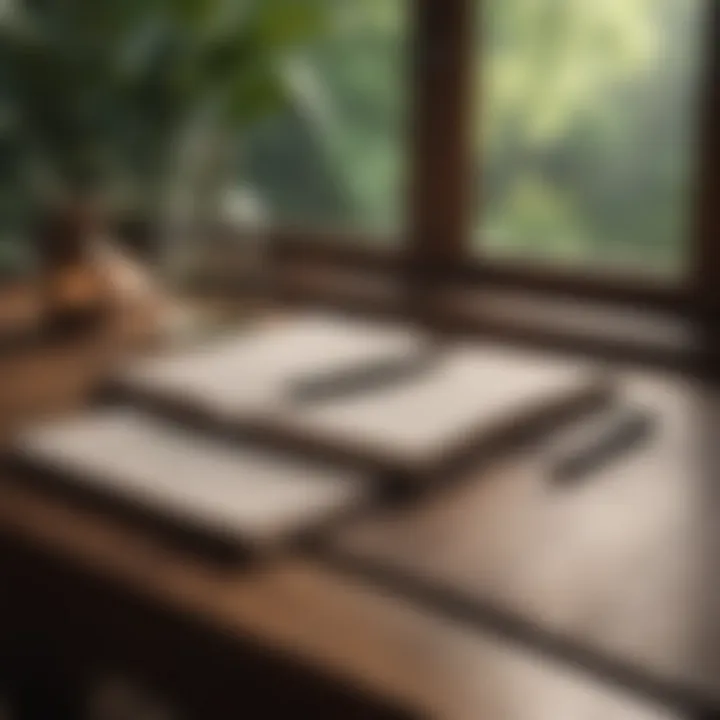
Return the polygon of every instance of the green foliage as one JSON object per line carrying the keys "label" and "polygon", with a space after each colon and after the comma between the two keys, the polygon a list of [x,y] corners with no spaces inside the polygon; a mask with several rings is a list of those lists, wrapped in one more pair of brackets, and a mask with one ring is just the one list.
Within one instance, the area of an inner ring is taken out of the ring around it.
{"label": "green foliage", "polygon": [[[475,172],[482,178],[476,226],[478,244],[494,254],[509,254],[556,263],[583,263],[590,266],[631,264],[652,271],[681,273],[683,249],[686,245],[697,68],[703,3],[698,0],[482,0],[485,9],[477,44]],[[403,220],[402,186],[407,146],[410,80],[405,61],[413,0],[336,0],[329,16],[331,31],[303,54],[303,67],[295,87],[300,97],[293,111],[250,134],[243,180],[250,180],[273,218],[378,230],[398,229]]]}
{"label": "green foliage", "polygon": [[406,38],[408,4],[403,0],[334,0],[325,17],[327,32],[299,55],[291,71],[291,89],[295,100],[292,111],[255,129],[244,142],[245,163],[238,174],[257,192],[270,216],[278,221],[387,231],[402,222],[402,182],[406,111],[410,79],[406,69],[408,48]]}
{"label": "green foliage", "polygon": [[[482,134],[478,134],[478,157],[482,157],[484,222],[476,228],[497,255],[521,251],[525,258],[610,266],[632,265],[641,270],[680,273],[689,230],[686,222],[691,192],[689,171],[693,147],[695,96],[702,3],[683,0],[605,0],[596,3],[573,0],[490,0],[484,22],[482,69],[478,76]],[[534,197],[545,196],[546,211],[532,221],[523,198],[530,182]],[[572,210],[573,221],[569,224],[567,211],[557,212],[558,205]]]}
{"label": "green foliage", "polygon": [[540,244],[549,255],[577,261],[588,249],[577,241],[586,235],[577,209],[561,191],[540,178],[524,175],[521,180],[513,185],[512,189],[503,199],[503,204],[491,209],[486,222],[489,229],[488,239],[492,244],[489,249],[521,257],[532,251],[535,244]]}
{"label": "green foliage", "polygon": [[289,99],[285,60],[310,38],[322,31],[324,0],[17,0],[0,18],[0,152],[5,160],[0,171],[0,190],[14,189],[16,203],[40,208],[50,194],[107,193],[123,196],[126,202],[136,202],[156,196],[166,177],[184,127],[200,114],[218,127],[240,132],[252,122],[281,108]]}
{"label": "green foliage", "polygon": [[[4,198],[0,214],[14,224],[32,215],[32,189],[42,182],[109,187],[137,202],[154,202],[183,127],[200,112],[235,136],[245,162],[236,171],[238,185],[252,188],[273,220],[387,231],[402,226],[411,84],[407,61],[412,0],[14,0],[14,11],[0,18],[0,196]],[[482,33],[478,38],[476,93],[478,102],[474,164],[483,189],[475,230],[488,251],[562,263],[633,265],[655,271],[680,272],[687,229],[697,69],[703,3],[696,0],[485,0]]]}

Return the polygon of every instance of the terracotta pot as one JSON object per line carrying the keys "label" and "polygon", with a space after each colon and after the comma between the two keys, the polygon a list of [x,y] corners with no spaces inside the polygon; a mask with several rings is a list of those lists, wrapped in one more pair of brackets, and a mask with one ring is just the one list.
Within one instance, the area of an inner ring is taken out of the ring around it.
{"label": "terracotta pot", "polygon": [[95,326],[106,315],[107,301],[102,274],[94,261],[94,245],[98,240],[103,216],[90,204],[77,203],[54,209],[49,212],[38,239],[42,266],[42,286],[44,310],[44,329],[52,334],[80,331]]}

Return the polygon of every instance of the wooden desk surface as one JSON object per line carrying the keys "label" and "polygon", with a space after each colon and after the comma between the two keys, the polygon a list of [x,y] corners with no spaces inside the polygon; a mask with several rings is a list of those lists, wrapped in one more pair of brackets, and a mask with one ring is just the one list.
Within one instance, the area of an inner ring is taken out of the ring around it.
{"label": "wooden desk surface", "polygon": [[[0,484],[0,534],[3,548],[26,546],[56,564],[104,582],[121,596],[146,601],[239,643],[255,640],[324,673],[342,678],[369,694],[396,701],[418,716],[455,720],[521,720],[597,718],[648,720],[680,716],[593,680],[588,674],[477,632],[335,571],[319,560],[279,557],[264,567],[234,572],[213,568],[172,551],[140,533],[17,486]],[[645,594],[650,586],[656,598],[674,604],[673,620],[689,622],[682,599],[667,591],[667,582],[681,571],[676,561],[685,560],[695,537],[687,537],[691,516],[684,511],[671,520],[691,497],[696,513],[707,516],[699,484],[659,483],[659,494],[631,483],[603,501],[603,489],[614,479],[570,493],[553,516],[532,517],[532,505],[522,500],[509,518],[508,501],[527,494],[525,471],[505,469],[509,482],[486,485],[505,517],[488,509],[466,525],[470,537],[487,520],[482,533],[510,564],[490,567],[492,572],[511,574],[511,587],[525,593],[540,593],[533,602],[580,628],[624,628],[632,641],[634,624],[646,616]],[[80,404],[93,380],[114,358],[112,345],[86,345],[1,361],[0,408],[6,427],[47,412],[58,412]],[[397,546],[386,545],[388,556],[444,559],[450,545],[431,520],[429,535],[419,537],[413,553],[413,533],[402,535],[405,524],[399,525]],[[613,576],[629,593],[604,614],[605,604],[590,602]],[[460,543],[458,556],[447,567],[464,581],[467,568],[477,565],[474,557],[464,556],[468,544]],[[603,547],[594,542],[594,528],[616,521],[622,530]],[[540,530],[547,539],[533,560],[528,551]],[[559,596],[552,583],[564,591],[581,590],[580,596]],[[679,641],[673,629],[659,638],[671,644]],[[459,515],[448,524],[460,533]],[[518,531],[517,548],[510,540],[513,528]],[[569,520],[574,506],[579,513],[577,523]],[[673,663],[679,655],[672,653],[665,662]],[[522,556],[522,568],[511,561]],[[48,606],[58,603],[49,593]],[[436,569],[432,561],[423,571]]]}
{"label": "wooden desk surface", "polygon": [[311,561],[283,559],[270,567],[250,573],[227,574],[192,562],[101,518],[86,516],[27,492],[0,486],[0,533],[29,542],[60,562],[66,562],[125,591],[162,605],[168,612],[190,617],[241,643],[251,637],[324,672],[347,680],[363,692],[397,703],[421,717],[464,720],[479,718],[538,720],[543,717],[599,717],[621,720],[652,720],[677,716],[596,683],[583,673],[482,636],[358,583],[349,582]]}
{"label": "wooden desk surface", "polygon": [[666,377],[635,374],[627,377],[626,397],[655,414],[657,432],[638,449],[573,484],[558,484],[550,476],[548,458],[541,451],[518,455],[483,474],[413,506],[358,522],[338,533],[332,552],[342,565],[448,613],[472,618],[474,605],[477,623],[499,627],[554,654],[590,666],[600,673],[640,686],[704,699],[713,704],[720,700],[720,586],[717,577],[720,531],[717,482],[720,478],[720,396],[717,391]]}

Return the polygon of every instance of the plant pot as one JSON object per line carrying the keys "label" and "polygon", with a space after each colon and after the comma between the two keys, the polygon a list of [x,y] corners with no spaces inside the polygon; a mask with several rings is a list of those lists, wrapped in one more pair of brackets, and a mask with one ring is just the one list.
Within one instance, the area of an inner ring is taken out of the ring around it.
{"label": "plant pot", "polygon": [[77,203],[53,209],[48,215],[42,228],[39,240],[42,274],[43,331],[51,335],[73,334],[92,329],[98,325],[107,314],[107,296],[103,274],[94,259],[96,254],[94,246],[98,241],[102,220],[96,209],[87,204]]}

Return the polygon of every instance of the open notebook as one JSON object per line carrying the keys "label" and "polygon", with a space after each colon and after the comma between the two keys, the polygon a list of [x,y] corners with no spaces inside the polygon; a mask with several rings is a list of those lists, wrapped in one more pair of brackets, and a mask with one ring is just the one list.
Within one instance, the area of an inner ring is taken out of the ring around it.
{"label": "open notebook", "polygon": [[292,458],[197,435],[133,410],[108,409],[35,428],[17,438],[12,458],[21,480],[35,479],[45,486],[105,510],[120,512],[124,519],[144,522],[192,548],[232,559],[288,542],[312,528],[364,505],[370,486],[357,474],[324,467],[297,457]]}
{"label": "open notebook", "polygon": [[416,489],[447,480],[457,460],[505,445],[505,440],[571,417],[609,397],[611,387],[601,373],[583,363],[563,362],[552,357],[484,344],[448,344],[438,353],[423,336],[403,327],[379,326],[337,317],[308,314],[245,331],[198,349],[185,350],[133,364],[118,379],[124,403],[30,430],[19,437],[12,456],[23,477],[148,524],[198,548],[234,557],[249,550],[276,546],[363,507],[377,489]]}
{"label": "open notebook", "polygon": [[[608,397],[610,387],[605,376],[587,363],[563,361],[541,353],[500,348],[489,343],[448,344],[439,352],[419,333],[402,326],[382,326],[336,317],[309,314],[223,340],[213,347],[152,359],[130,368],[118,381],[126,397],[172,415],[196,418],[202,425],[229,428],[354,461],[366,468],[385,470],[407,476],[429,476],[442,471],[448,462],[469,449],[534,424],[539,425]],[[320,392],[296,392],[307,387],[320,388]]]}

